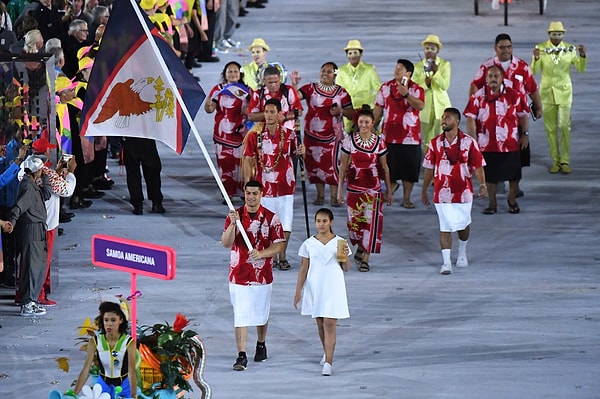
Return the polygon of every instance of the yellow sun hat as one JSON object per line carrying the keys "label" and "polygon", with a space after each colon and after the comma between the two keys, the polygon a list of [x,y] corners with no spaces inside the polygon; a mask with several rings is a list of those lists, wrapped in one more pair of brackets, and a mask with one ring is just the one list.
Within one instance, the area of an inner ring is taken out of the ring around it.
{"label": "yellow sun hat", "polygon": [[364,50],[359,40],[355,39],[350,39],[352,40],[349,40],[345,48],[344,47],[344,51],[346,51],[350,49],[357,49],[362,51]]}
{"label": "yellow sun hat", "polygon": [[250,50],[251,51],[253,47],[261,47],[267,51],[270,51],[270,47],[267,44],[264,39],[260,38],[255,38],[252,43],[248,46],[248,50]]}
{"label": "yellow sun hat", "polygon": [[424,47],[426,43],[429,43],[434,44],[440,49],[443,47],[441,42],[438,36],[433,34],[429,34],[421,43],[421,46]]}
{"label": "yellow sun hat", "polygon": [[548,28],[548,32],[566,32],[566,31],[561,21],[551,21],[549,26]]}

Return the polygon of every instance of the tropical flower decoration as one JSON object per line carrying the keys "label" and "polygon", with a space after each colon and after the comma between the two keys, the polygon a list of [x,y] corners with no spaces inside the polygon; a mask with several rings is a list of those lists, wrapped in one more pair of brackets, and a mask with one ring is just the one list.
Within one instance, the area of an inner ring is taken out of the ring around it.
{"label": "tropical flower decoration", "polygon": [[163,376],[162,385],[172,388],[176,386],[185,391],[191,391],[191,386],[188,380],[192,373],[193,363],[192,354],[194,351],[192,339],[198,334],[192,330],[185,330],[189,323],[188,319],[178,312],[172,326],[167,323],[150,326],[142,326],[139,341],[139,348],[142,358],[151,366],[156,369],[159,369]]}
{"label": "tropical flower decoration", "polygon": [[78,397],[80,399],[111,399],[110,395],[106,392],[102,392],[102,388],[100,384],[96,384],[91,388],[85,384],[82,388],[80,394]]}

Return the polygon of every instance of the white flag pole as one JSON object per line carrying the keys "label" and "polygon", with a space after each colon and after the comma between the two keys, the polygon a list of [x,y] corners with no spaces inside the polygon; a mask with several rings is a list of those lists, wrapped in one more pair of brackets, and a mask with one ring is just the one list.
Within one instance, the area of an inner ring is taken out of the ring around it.
{"label": "white flag pole", "polygon": [[[191,116],[180,94],[170,73],[166,73],[166,78],[171,88],[175,88],[174,92],[174,96],[181,106],[182,111],[186,118],[207,162],[213,176],[230,210],[235,210],[211,158],[203,142]],[[129,0],[132,6],[144,31],[148,38],[154,52],[163,71],[169,70],[161,55],[152,35],[145,22],[138,5],[134,0]],[[240,221],[238,218],[236,224],[249,250],[254,249]]]}

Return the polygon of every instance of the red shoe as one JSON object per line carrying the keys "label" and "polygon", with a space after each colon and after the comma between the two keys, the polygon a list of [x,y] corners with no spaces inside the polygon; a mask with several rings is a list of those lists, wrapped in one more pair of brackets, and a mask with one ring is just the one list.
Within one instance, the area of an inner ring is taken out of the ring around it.
{"label": "red shoe", "polygon": [[51,300],[47,298],[44,298],[39,300],[38,299],[37,303],[39,306],[48,307],[52,307],[56,305],[58,303],[55,301]]}

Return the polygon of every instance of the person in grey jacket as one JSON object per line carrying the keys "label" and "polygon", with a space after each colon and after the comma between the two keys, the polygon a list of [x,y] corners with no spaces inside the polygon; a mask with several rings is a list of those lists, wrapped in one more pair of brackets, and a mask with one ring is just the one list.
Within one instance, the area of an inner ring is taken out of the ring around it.
{"label": "person in grey jacket", "polygon": [[45,278],[47,253],[46,236],[46,213],[45,201],[51,197],[51,188],[48,178],[43,172],[45,157],[35,156],[29,156],[21,165],[22,180],[19,185],[17,201],[11,210],[9,220],[10,225],[4,227],[6,231],[15,231],[17,242],[17,251],[21,257],[21,269],[19,281],[19,292],[21,300],[21,316],[29,317],[46,314],[46,310],[35,302],[39,295]]}

